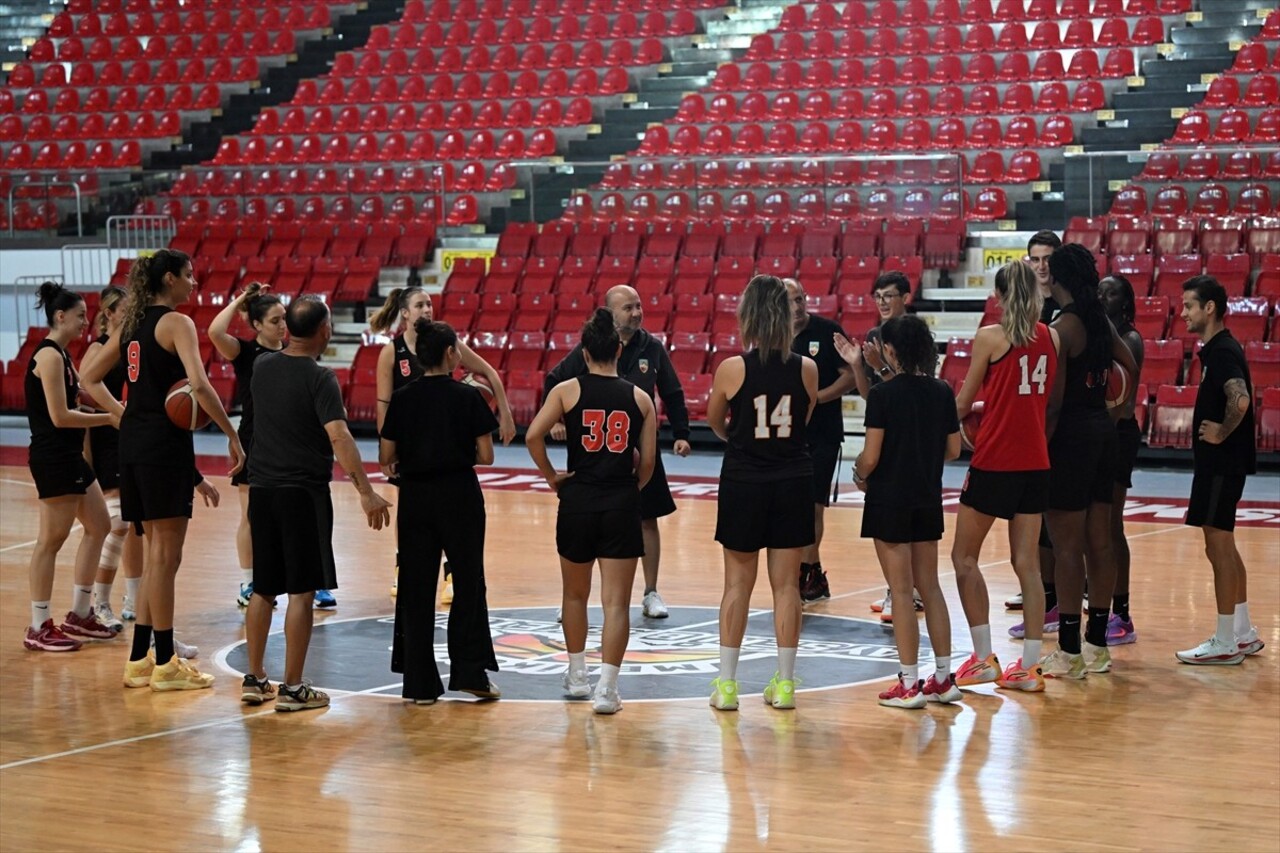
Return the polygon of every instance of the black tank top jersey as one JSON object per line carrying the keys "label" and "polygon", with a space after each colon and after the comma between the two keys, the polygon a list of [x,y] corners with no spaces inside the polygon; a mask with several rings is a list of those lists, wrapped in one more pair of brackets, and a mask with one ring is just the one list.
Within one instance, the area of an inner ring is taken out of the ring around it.
{"label": "black tank top jersey", "polygon": [[236,393],[241,412],[241,418],[238,433],[246,450],[252,439],[253,431],[253,399],[250,390],[254,363],[260,355],[277,351],[261,345],[255,337],[251,339],[238,339],[240,350],[232,363],[236,378]]}
{"label": "black tank top jersey", "polygon": [[[1111,359],[1101,371],[1091,371],[1088,364],[1088,347],[1077,356],[1066,358],[1066,374],[1060,418],[1060,423],[1066,420],[1107,418],[1106,390],[1110,369]],[[1083,325],[1083,320],[1074,303],[1062,309],[1061,314],[1069,313],[1078,317]]]}
{"label": "black tank top jersey", "polygon": [[[119,433],[115,427],[108,425],[92,428],[89,432],[90,444],[95,470],[101,481],[105,472],[98,470],[102,463],[117,461]],[[104,378],[103,383],[106,389],[117,399],[122,399],[127,379],[127,370],[125,362],[122,358],[111,369]],[[97,343],[105,346],[109,340],[109,335],[103,334],[96,339]]]}
{"label": "black tank top jersey", "polygon": [[34,461],[51,462],[74,458],[83,454],[84,428],[60,428],[55,426],[50,414],[41,379],[35,374],[36,354],[45,349],[54,349],[63,361],[63,382],[67,408],[75,408],[78,389],[78,380],[67,353],[55,343],[46,338],[37,346],[28,365],[24,386],[31,437],[29,449],[29,458]]}
{"label": "black tank top jersey", "polygon": [[186,378],[186,372],[178,356],[165,350],[155,339],[155,329],[161,318],[172,310],[163,306],[151,306],[145,309],[144,317],[133,335],[126,344],[122,355],[127,371],[127,403],[120,430],[120,457],[122,463],[151,465],[165,467],[194,467],[193,434],[172,424],[165,410],[165,400],[169,390],[175,383]]}
{"label": "black tank top jersey", "polygon": [[568,468],[575,475],[564,482],[559,493],[561,511],[592,512],[639,508],[639,493],[634,468],[634,451],[638,449],[644,416],[635,400],[636,385],[620,378],[588,374],[576,378],[580,388],[579,401],[565,416]]}
{"label": "black tank top jersey", "polygon": [[424,374],[424,370],[420,365],[414,353],[410,351],[403,334],[394,338],[395,354],[395,360],[392,367],[393,392],[403,387]]}
{"label": "black tank top jersey", "polygon": [[745,376],[741,388],[729,401],[730,418],[728,441],[721,472],[722,478],[751,483],[771,482],[812,476],[812,461],[807,448],[806,426],[809,398],[802,377],[802,358],[791,354],[784,362],[775,357],[764,364],[757,349],[744,354]]}

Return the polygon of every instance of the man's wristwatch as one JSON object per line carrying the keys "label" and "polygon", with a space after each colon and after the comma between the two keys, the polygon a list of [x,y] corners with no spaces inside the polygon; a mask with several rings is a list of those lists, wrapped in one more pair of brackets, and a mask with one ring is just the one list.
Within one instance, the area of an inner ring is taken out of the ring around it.
{"label": "man's wristwatch", "polygon": [[887,365],[885,365],[880,368],[878,372],[880,376],[884,377],[892,374],[892,369]]}

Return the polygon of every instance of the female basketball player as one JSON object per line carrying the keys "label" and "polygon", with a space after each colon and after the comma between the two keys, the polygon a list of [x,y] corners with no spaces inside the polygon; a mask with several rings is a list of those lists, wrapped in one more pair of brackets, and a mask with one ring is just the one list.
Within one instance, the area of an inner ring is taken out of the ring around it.
{"label": "female basketball player", "polygon": [[391,395],[381,432],[380,460],[385,472],[397,474],[401,486],[397,522],[405,583],[397,595],[392,670],[404,674],[403,696],[420,704],[433,704],[444,691],[434,652],[436,577],[443,553],[451,565],[455,595],[448,619],[450,688],[486,699],[500,699],[500,692],[485,672],[498,669],[489,628],[484,576],[485,504],[473,466],[492,464],[494,457],[492,434],[499,424],[478,390],[451,378],[460,360],[456,333],[449,325],[422,320],[415,323],[416,359],[425,374]]}
{"label": "female basketball player", "polygon": [[[124,629],[122,619],[132,621],[136,614],[135,608],[142,571],[142,542],[136,535],[130,537],[130,530],[120,517],[118,431],[113,425],[89,428],[87,438],[88,458],[103,493],[110,518],[111,529],[104,543],[94,586],[95,612],[100,622],[118,632]],[[87,349],[82,359],[82,365],[87,364],[118,328],[123,319],[127,304],[127,293],[119,287],[109,286],[101,292],[97,320],[99,336]],[[126,588],[120,619],[113,612],[111,597],[115,576],[122,563],[124,568]],[[126,380],[124,364],[117,364],[107,376],[104,383],[113,396],[121,398]]]}
{"label": "female basketball player", "polygon": [[1116,567],[1115,588],[1112,597],[1112,612],[1107,629],[1107,646],[1136,643],[1136,633],[1129,611],[1130,551],[1124,531],[1124,509],[1138,450],[1141,442],[1141,430],[1135,416],[1137,390],[1144,358],[1144,348],[1142,338],[1133,325],[1137,301],[1131,284],[1124,276],[1114,275],[1103,279],[1099,285],[1099,297],[1118,335],[1131,352],[1138,372],[1130,377],[1128,397],[1120,406],[1112,410],[1116,419],[1117,441],[1116,463],[1110,528],[1112,552]]}
{"label": "female basketball player", "polygon": [[[948,383],[934,378],[937,356],[934,338],[925,322],[912,314],[890,319],[880,327],[884,359],[895,378],[871,387],[866,402],[866,442],[852,469],[855,483],[867,493],[862,524],[862,538],[872,538],[896,613],[912,613],[916,593],[922,600],[937,669],[924,683],[919,678],[919,627],[916,619],[894,619],[893,625],[902,671],[894,688],[879,695],[880,704],[902,708],[922,708],[929,701],[951,703],[963,698],[951,671],[950,618],[938,579],[938,543],[943,533],[942,472],[944,461],[958,458],[961,444],[954,394]],[[835,335],[836,351],[854,368],[861,362],[860,351],[842,335]]]}
{"label": "female basketball player", "polygon": [[[1049,260],[1052,294],[1062,309],[1052,325],[1061,338],[1061,367],[1052,390],[1047,415],[1051,469],[1048,509],[1045,516],[1054,552],[1056,585],[1060,615],[1057,650],[1041,661],[1045,676],[1083,679],[1089,672],[1108,673],[1112,664],[1107,645],[1107,626],[1115,580],[1115,567],[1111,547],[1111,524],[1117,431],[1107,411],[1106,392],[1113,358],[1132,376],[1138,374],[1134,356],[1113,328],[1098,297],[1098,278],[1094,256],[1081,244],[1067,244],[1055,250]],[[1091,598],[1083,650],[1081,646],[1080,626],[1086,570]]]}
{"label": "female basketball player", "polygon": [[[83,455],[86,428],[118,424],[117,415],[79,412],[76,401],[80,385],[65,346],[82,335],[87,327],[86,305],[81,296],[50,281],[39,286],[37,307],[44,309],[50,333],[37,347],[27,368],[24,391],[30,428],[29,465],[39,501],[39,531],[30,562],[31,621],[23,640],[26,649],[57,652],[76,651],[83,645],[76,637],[103,639],[114,636],[115,631],[100,622],[92,609],[93,580],[105,540],[110,530],[110,520],[101,489]],[[59,628],[51,619],[51,596],[57,555],[77,519],[84,529],[75,559],[73,605]]]}
{"label": "female basketball player", "polygon": [[806,426],[817,401],[818,373],[814,360],[791,353],[794,330],[787,289],[779,278],[760,274],[749,281],[739,305],[738,318],[742,343],[751,348],[745,355],[728,358],[717,368],[707,409],[708,425],[727,445],[721,469],[715,538],[724,548],[725,584],[720,610],[720,671],[712,683],[711,706],[721,710],[738,709],[737,664],[758,569],[759,551],[767,549],[767,569],[773,595],[778,668],[763,693],[765,702],[779,709],[795,708],[795,665],[802,613],[798,582],[803,550],[815,542],[815,518],[812,509],[812,463],[807,447]]}
{"label": "female basketball player", "polygon": [[[594,712],[613,715],[623,707],[616,683],[628,642],[630,601],[637,562],[644,552],[639,495],[653,473],[656,456],[656,415],[653,402],[645,392],[618,376],[616,363],[622,346],[611,311],[600,307],[582,329],[582,349],[589,373],[555,385],[525,434],[527,448],[539,471],[559,497],[556,534],[563,584],[562,623],[569,660],[563,683],[568,696],[582,698],[592,694],[585,663],[588,600],[591,590],[593,563],[600,562],[604,619],[601,648],[602,668],[593,696]],[[568,459],[566,473],[558,473],[549,460],[544,442],[552,426],[564,420]]]}
{"label": "female basketball player", "polygon": [[[245,464],[242,446],[205,373],[193,322],[173,309],[187,300],[196,285],[188,255],[164,248],[135,262],[129,277],[129,310],[120,328],[85,368],[86,385],[98,403],[120,417],[121,505],[123,518],[141,530],[146,540],[143,588],[131,653],[123,677],[127,687],[149,687],[158,691],[209,688],[214,679],[175,654],[173,634],[174,589],[197,481],[192,434],[171,423],[164,404],[172,385],[184,379],[190,383],[196,400],[227,437],[232,476]],[[126,410],[101,384],[105,376],[122,357],[127,367],[129,405]],[[155,634],[155,662],[147,656],[153,630]]]}
{"label": "female basketball player", "polygon": [[[287,336],[284,305],[277,295],[264,293],[269,287],[253,281],[211,321],[208,331],[210,341],[222,356],[232,363],[236,378],[237,397],[242,408],[238,435],[246,454],[251,450],[253,431],[253,403],[250,391],[254,361],[263,353],[281,351]],[[236,536],[236,544],[241,572],[237,604],[246,608],[252,596],[252,539],[248,518],[248,465],[232,478],[232,485],[238,488],[241,515]],[[230,325],[238,312],[245,314],[255,336],[250,339],[239,339],[229,334]],[[315,599],[316,607],[332,608],[337,604],[329,590],[317,590]]]}
{"label": "female basketball player", "polygon": [[[956,683],[961,686],[995,682],[1000,687],[1036,692],[1045,690],[1039,662],[1044,626],[1044,591],[1040,576],[1038,548],[1041,519],[1048,497],[1049,464],[1045,426],[1046,408],[1057,370],[1058,333],[1039,321],[1043,300],[1032,268],[1018,261],[1001,268],[995,276],[995,291],[1004,314],[998,324],[980,327],[973,340],[972,361],[957,400],[957,413],[962,422],[970,414],[979,395],[986,401],[961,499],[951,557],[962,603],[974,642],[974,652],[956,672]],[[1008,521],[1011,562],[1022,589],[1026,636],[1022,657],[1002,672],[991,645],[988,590],[977,563],[982,545],[997,516]]]}
{"label": "female basketball player", "polygon": [[[419,287],[392,289],[383,307],[369,320],[373,332],[391,334],[394,340],[384,346],[376,366],[377,425],[380,430],[392,393],[422,375],[423,371],[416,361],[416,324],[420,319],[433,320],[431,296]],[[515,434],[515,427],[503,384],[496,370],[461,341],[457,342],[461,367],[484,376],[494,394],[499,416],[499,439],[507,446]],[[450,604],[453,595],[447,565],[441,604]],[[398,580],[393,580],[392,595],[396,594]],[[393,335],[397,329],[403,330],[399,335]]]}

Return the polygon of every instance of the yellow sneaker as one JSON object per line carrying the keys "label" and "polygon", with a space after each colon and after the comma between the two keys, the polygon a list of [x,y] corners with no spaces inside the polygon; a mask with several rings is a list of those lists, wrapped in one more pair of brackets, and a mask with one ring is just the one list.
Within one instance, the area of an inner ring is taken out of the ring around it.
{"label": "yellow sneaker", "polygon": [[453,601],[454,595],[451,573],[444,573],[444,582],[440,597],[440,601],[441,605],[446,606],[450,605]]}
{"label": "yellow sneaker", "polygon": [[398,578],[399,566],[397,565],[394,570],[392,583],[390,589],[390,596],[393,598],[397,597],[398,593]]}
{"label": "yellow sneaker", "polygon": [[159,692],[169,691],[203,689],[211,687],[215,679],[213,675],[201,673],[191,662],[180,658],[175,655],[166,665],[156,665],[151,674],[150,683],[151,690]]}
{"label": "yellow sneaker", "polygon": [[710,698],[710,706],[719,710],[737,710],[739,706],[737,681],[732,679],[717,678],[712,681],[712,692]]}
{"label": "yellow sneaker", "polygon": [[144,688],[150,686],[152,674],[155,668],[153,653],[148,651],[147,656],[138,661],[127,661],[123,678],[123,686],[127,688]]}
{"label": "yellow sneaker", "polygon": [[763,701],[776,709],[795,709],[795,680],[781,678],[779,672],[775,674],[763,692]]}

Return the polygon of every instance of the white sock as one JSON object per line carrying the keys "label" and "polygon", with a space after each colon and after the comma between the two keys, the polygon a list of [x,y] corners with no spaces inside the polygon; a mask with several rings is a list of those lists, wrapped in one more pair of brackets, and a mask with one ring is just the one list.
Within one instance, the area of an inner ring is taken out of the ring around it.
{"label": "white sock", "polygon": [[1222,643],[1234,647],[1236,643],[1235,639],[1236,633],[1234,629],[1235,616],[1229,614],[1225,615],[1219,614],[1217,617],[1217,625],[1215,636]]}
{"label": "white sock", "polygon": [[948,655],[935,654],[935,678],[938,683],[942,684],[948,680],[951,673],[951,657]]}
{"label": "white sock", "polygon": [[798,648],[788,648],[778,647],[778,669],[779,675],[782,680],[794,680],[795,676],[795,665]]}
{"label": "white sock", "polygon": [[125,578],[126,594],[132,604],[136,607],[142,577],[130,578]]}
{"label": "white sock", "polygon": [[585,673],[586,669],[585,657],[586,657],[585,651],[577,653],[568,653],[569,663],[569,672],[574,673],[581,672]]}
{"label": "white sock", "polygon": [[92,608],[92,603],[93,585],[87,586],[73,585],[73,605],[72,609],[77,616],[83,617],[88,616]]}
{"label": "white sock", "polygon": [[602,692],[611,687],[616,687],[620,667],[616,665],[602,664],[600,676],[596,689],[597,693]]}
{"label": "white sock", "polygon": [[253,582],[253,569],[241,567],[241,581],[240,583],[242,587],[249,585]]}
{"label": "white sock", "polygon": [[1038,663],[1040,659],[1042,647],[1042,640],[1038,640],[1024,639],[1022,657],[1023,668],[1025,669]]}
{"label": "white sock", "polygon": [[109,604],[111,599],[113,583],[107,583],[95,582],[93,589],[94,600],[98,605]]}
{"label": "white sock", "polygon": [[50,601],[31,601],[31,629],[38,631],[42,627],[45,622],[51,619],[50,606]]}
{"label": "white sock", "polygon": [[972,626],[970,630],[974,646],[975,653],[979,661],[983,661],[992,654],[991,635],[989,623],[978,626]]}
{"label": "white sock", "polygon": [[1241,602],[1236,605],[1234,613],[1234,632],[1236,636],[1242,636],[1248,633],[1252,626],[1248,610],[1248,602]]}
{"label": "white sock", "polygon": [[721,645],[719,648],[719,677],[726,680],[736,680],[736,670],[740,652],[740,648],[729,647]]}
{"label": "white sock", "polygon": [[919,680],[919,663],[911,665],[902,664],[900,679],[904,687],[909,689],[914,688]]}

